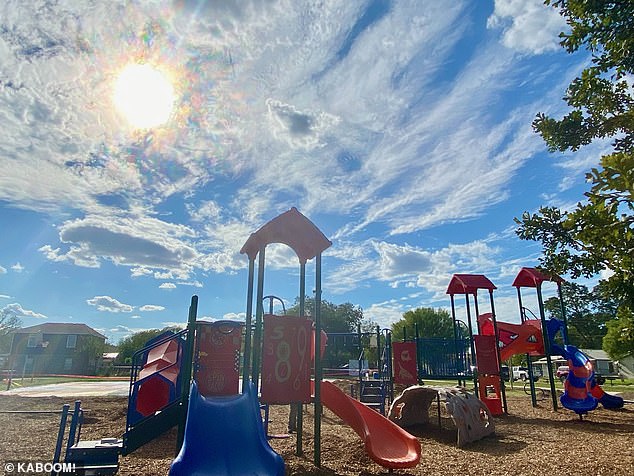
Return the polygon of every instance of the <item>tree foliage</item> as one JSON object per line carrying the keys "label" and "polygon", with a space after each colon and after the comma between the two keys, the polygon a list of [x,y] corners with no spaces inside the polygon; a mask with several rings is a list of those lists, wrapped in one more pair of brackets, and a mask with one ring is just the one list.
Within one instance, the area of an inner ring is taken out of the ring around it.
{"label": "tree foliage", "polygon": [[178,331],[181,329],[176,329],[172,327],[161,329],[153,329],[140,331],[130,335],[122,339],[117,346],[119,354],[117,358],[118,362],[127,364],[131,363],[133,354],[143,348],[149,340],[154,338],[166,331],[170,330],[174,331]]}
{"label": "tree foliage", "polygon": [[79,342],[77,350],[85,355],[88,361],[89,372],[96,373],[98,367],[103,355],[107,348],[105,341],[98,337],[94,336],[84,336]]}
{"label": "tree foliage", "polygon": [[[321,313],[321,321],[322,329],[328,333],[333,333],[356,332],[358,326],[363,323],[363,312],[361,308],[350,303],[336,304],[330,302],[326,300],[322,300],[320,309]],[[306,315],[314,316],[315,302],[314,298],[306,296],[305,301],[305,311]],[[294,305],[286,311],[288,315],[299,315],[299,298],[296,298]]]}
{"label": "tree foliage", "polygon": [[441,338],[454,338],[453,321],[448,311],[443,309],[425,308],[416,308],[416,309],[405,312],[402,319],[394,323],[391,327],[392,333],[395,339],[400,339],[404,336],[411,338],[416,335],[416,328],[418,328],[418,336],[428,338],[436,337]]}
{"label": "tree foliage", "polygon": [[603,340],[603,349],[614,359],[618,360],[630,354],[634,351],[634,319],[631,314],[620,308],[618,315],[618,319],[607,322],[607,333]]}
{"label": "tree foliage", "polygon": [[[599,286],[589,291],[587,286],[565,282],[561,285],[568,326],[568,334],[570,343],[582,348],[591,349],[602,349],[602,341],[607,332],[607,324],[616,318],[617,305],[613,300],[605,298]],[[551,317],[562,319],[561,307],[559,297],[551,297],[545,301],[544,306]]]}
{"label": "tree foliage", "polygon": [[12,312],[9,308],[6,307],[0,310],[0,353],[9,353],[12,340],[12,331],[22,327],[22,320]]}
{"label": "tree foliage", "polygon": [[619,304],[619,318],[631,319],[634,308],[634,102],[631,83],[634,72],[634,2],[613,0],[594,1],[580,0],[545,0],[546,4],[558,8],[568,23],[569,31],[560,34],[561,44],[570,54],[584,47],[591,53],[590,63],[569,86],[564,98],[571,110],[559,120],[540,112],[532,124],[534,128],[544,139],[550,151],[576,151],[583,146],[599,141],[611,142],[611,151],[600,158],[600,164],[586,175],[590,188],[583,201],[570,211],[563,211],[553,207],[541,207],[538,213],[525,212],[518,220],[518,236],[523,239],[541,241],[543,248],[542,267],[551,272],[562,275],[568,274],[574,279],[581,276],[590,277],[605,271],[609,274],[600,290]]}

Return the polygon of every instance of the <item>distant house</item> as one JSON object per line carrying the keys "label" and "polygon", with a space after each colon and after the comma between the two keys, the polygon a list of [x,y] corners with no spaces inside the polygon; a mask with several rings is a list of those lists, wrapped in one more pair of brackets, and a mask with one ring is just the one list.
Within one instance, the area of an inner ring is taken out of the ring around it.
{"label": "distant house", "polygon": [[620,374],[625,378],[634,378],[634,352],[624,357],[618,361],[618,365]]}
{"label": "distant house", "polygon": [[[617,376],[618,374],[617,368],[612,360],[605,351],[597,349],[579,349],[586,355],[587,355],[593,365],[594,371],[599,374],[605,376]],[[551,356],[551,360],[554,374],[558,366],[568,365],[568,361],[561,356],[556,355]],[[533,366],[538,367],[538,373],[541,369],[542,375],[547,376],[547,361],[545,357],[533,362]]]}
{"label": "distant house", "polygon": [[13,332],[13,337],[9,361],[16,375],[46,375],[57,374],[94,375],[97,367],[100,362],[106,337],[85,324],[69,323],[46,323],[38,325],[19,329]]}

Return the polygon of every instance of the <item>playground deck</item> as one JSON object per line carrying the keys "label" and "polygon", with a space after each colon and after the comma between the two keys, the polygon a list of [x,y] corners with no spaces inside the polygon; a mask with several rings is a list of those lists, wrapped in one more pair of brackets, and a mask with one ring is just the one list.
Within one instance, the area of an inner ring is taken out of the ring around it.
{"label": "playground deck", "polygon": [[[444,414],[440,430],[434,417],[429,424],[414,431],[422,444],[421,464],[406,471],[407,475],[462,474],[502,474],[541,475],[550,473],[584,475],[609,474],[619,475],[634,474],[634,410],[627,408],[615,412],[598,408],[580,422],[575,414],[566,410],[552,411],[547,399],[532,409],[529,396],[509,396],[510,415],[496,419],[496,434],[462,448],[456,446],[456,428]],[[309,406],[304,428],[308,435],[304,446],[305,456],[295,456],[294,438],[271,440],[271,446],[284,457],[288,475],[385,475],[385,469],[377,465],[368,457],[357,434],[327,409],[322,422],[322,470],[316,470],[312,463],[312,441],[313,409]],[[51,460],[58,420],[57,416],[0,414],[0,460]],[[82,397],[82,403],[87,412],[83,433],[86,439],[120,435],[124,428],[127,397]],[[122,458],[119,475],[166,475],[174,455],[175,430]],[[63,403],[73,403],[70,398],[5,396],[0,396],[0,408],[4,410],[21,409],[59,409]],[[269,432],[273,434],[286,432],[288,406],[272,406]],[[634,399],[634,392],[623,397]]]}

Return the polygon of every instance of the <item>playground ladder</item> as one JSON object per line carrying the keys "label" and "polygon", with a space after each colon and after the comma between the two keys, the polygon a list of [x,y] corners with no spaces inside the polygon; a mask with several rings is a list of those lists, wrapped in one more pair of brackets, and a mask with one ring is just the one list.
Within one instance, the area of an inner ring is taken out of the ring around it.
{"label": "playground ladder", "polygon": [[371,380],[369,381],[361,380],[360,384],[359,401],[367,406],[376,410],[382,414],[385,414],[385,399],[386,395],[384,383],[379,380]]}

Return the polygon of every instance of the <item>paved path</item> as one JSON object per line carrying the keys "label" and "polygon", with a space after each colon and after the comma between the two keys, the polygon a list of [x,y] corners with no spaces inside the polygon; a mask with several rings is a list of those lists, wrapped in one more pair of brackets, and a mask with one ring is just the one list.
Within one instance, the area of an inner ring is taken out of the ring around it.
{"label": "paved path", "polygon": [[13,388],[8,391],[0,391],[0,396],[7,395],[14,395],[30,397],[43,397],[47,396],[70,397],[99,396],[123,396],[127,397],[129,393],[129,381],[104,381],[94,382],[88,381],[86,382],[74,382],[44,385],[20,388]]}

